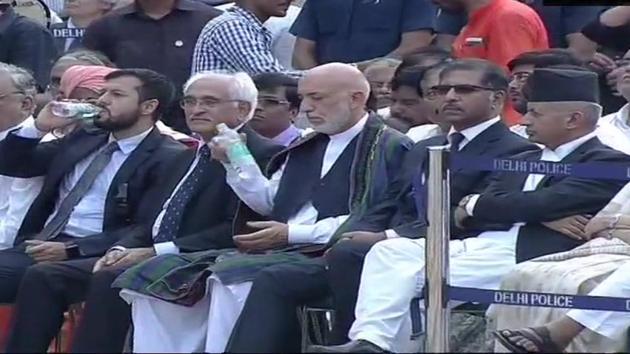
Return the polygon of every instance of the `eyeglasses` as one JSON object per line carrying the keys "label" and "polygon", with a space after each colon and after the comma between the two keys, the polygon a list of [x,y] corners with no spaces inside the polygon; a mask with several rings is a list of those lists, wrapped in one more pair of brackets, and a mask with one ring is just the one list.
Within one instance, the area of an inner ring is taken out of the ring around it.
{"label": "eyeglasses", "polygon": [[461,85],[439,85],[431,87],[428,92],[431,95],[436,96],[444,96],[448,94],[452,89],[456,95],[468,95],[480,91],[497,91],[496,89],[488,87],[473,85],[468,85],[465,84]]}
{"label": "eyeglasses", "polygon": [[524,83],[531,75],[531,73],[523,72],[517,72],[519,73],[515,73],[510,77],[510,81],[516,81],[520,83]]}
{"label": "eyeglasses", "polygon": [[289,104],[288,100],[284,100],[273,98],[258,98],[257,102],[258,106],[265,107],[274,107],[276,106]]}
{"label": "eyeglasses", "polygon": [[220,105],[225,103],[236,102],[243,102],[240,100],[224,100],[213,98],[209,98],[209,97],[198,99],[194,97],[185,97],[179,101],[182,108],[186,109],[195,108],[198,104],[203,107],[208,108],[214,108]]}
{"label": "eyeglasses", "polygon": [[20,91],[15,91],[13,92],[6,93],[4,94],[0,94],[0,100],[2,100],[9,96],[19,94],[25,94],[24,92]]}

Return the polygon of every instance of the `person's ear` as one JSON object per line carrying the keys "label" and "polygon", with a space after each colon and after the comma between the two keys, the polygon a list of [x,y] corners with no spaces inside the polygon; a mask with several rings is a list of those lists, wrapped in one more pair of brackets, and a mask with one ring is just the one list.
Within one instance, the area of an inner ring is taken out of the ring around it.
{"label": "person's ear", "polygon": [[140,114],[146,116],[154,116],[159,107],[159,101],[156,99],[151,99],[145,101],[141,103],[140,108]]}
{"label": "person's ear", "polygon": [[582,112],[577,111],[569,114],[565,121],[565,125],[568,130],[572,130],[578,128],[586,117]]}
{"label": "person's ear", "polygon": [[503,106],[506,98],[506,92],[502,90],[498,90],[500,91],[495,91],[492,93],[490,101],[491,101],[491,107],[494,109],[502,109]]}
{"label": "person's ear", "polygon": [[21,106],[20,110],[26,114],[26,115],[30,115],[33,114],[34,110],[35,110],[36,104],[34,97],[29,95],[25,95],[21,102]]}
{"label": "person's ear", "polygon": [[351,103],[353,108],[359,108],[357,107],[363,108],[365,107],[367,100],[367,99],[366,95],[362,92],[355,92],[351,93]]}
{"label": "person's ear", "polygon": [[237,106],[238,110],[239,123],[240,122],[242,123],[246,121],[248,116],[251,111],[252,106],[249,102],[239,101]]}

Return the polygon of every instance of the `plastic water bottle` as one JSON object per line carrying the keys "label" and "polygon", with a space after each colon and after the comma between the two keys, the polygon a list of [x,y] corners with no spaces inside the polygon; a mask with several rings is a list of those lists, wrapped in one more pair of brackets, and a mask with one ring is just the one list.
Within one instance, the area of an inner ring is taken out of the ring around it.
{"label": "plastic water bottle", "polygon": [[226,153],[232,167],[235,168],[241,178],[245,178],[250,175],[252,171],[259,169],[254,158],[241,138],[238,132],[229,128],[225,123],[219,123],[217,127],[218,134],[215,138],[218,143],[226,148]]}
{"label": "plastic water bottle", "polygon": [[100,107],[87,103],[57,101],[51,103],[51,110],[54,115],[60,117],[69,118],[67,119],[75,118],[83,120],[91,120],[95,118],[99,115],[102,110]]}

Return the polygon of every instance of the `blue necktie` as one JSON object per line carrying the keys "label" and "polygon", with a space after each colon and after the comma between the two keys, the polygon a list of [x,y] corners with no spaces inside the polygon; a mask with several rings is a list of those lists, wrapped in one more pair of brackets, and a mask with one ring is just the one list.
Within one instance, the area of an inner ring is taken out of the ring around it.
{"label": "blue necktie", "polygon": [[209,146],[205,145],[198,151],[198,160],[197,164],[171,199],[164,215],[157,234],[154,239],[154,243],[159,243],[173,241],[177,236],[183,216],[185,208],[195,194],[198,188],[203,182],[201,179],[206,171],[211,165],[210,152]]}

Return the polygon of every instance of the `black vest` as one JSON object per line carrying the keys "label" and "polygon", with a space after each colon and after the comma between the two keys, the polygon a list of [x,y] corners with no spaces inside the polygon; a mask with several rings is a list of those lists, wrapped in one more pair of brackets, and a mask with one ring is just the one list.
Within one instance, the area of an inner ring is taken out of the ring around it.
{"label": "black vest", "polygon": [[291,150],[278,190],[274,199],[274,205],[271,216],[276,221],[285,223],[299,211],[309,200],[318,212],[317,220],[349,214],[350,190],[351,173],[358,137],[354,138],[347,146],[324,177],[320,179],[323,160],[328,140],[322,139],[323,135],[319,135]]}

